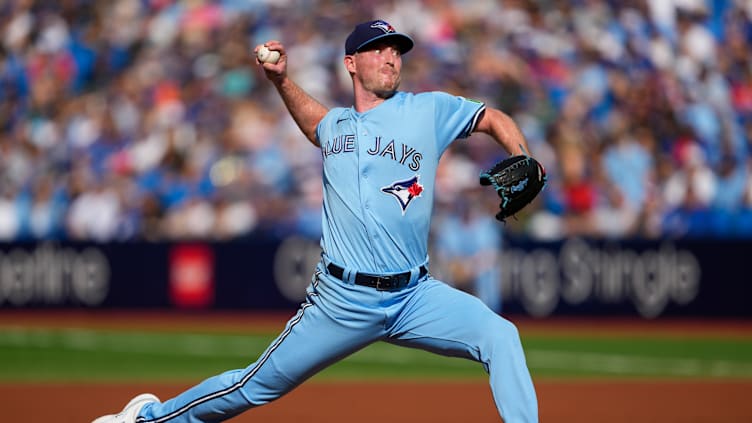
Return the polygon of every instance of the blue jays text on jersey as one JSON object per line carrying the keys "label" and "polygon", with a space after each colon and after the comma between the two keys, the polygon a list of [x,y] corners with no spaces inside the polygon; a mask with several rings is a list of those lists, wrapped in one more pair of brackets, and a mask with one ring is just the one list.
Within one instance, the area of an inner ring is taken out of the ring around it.
{"label": "blue jays text on jersey", "polygon": [[[382,142],[382,137],[376,135],[370,143],[372,145],[367,151],[368,155],[386,157],[405,165],[412,170],[417,172],[420,168],[420,161],[424,156],[414,148],[405,144],[399,143],[393,139],[388,142]],[[335,154],[355,152],[355,142],[356,138],[354,134],[336,136],[333,140],[328,140],[321,145],[322,156],[326,159],[326,157]]]}
{"label": "blue jays text on jersey", "polygon": [[321,149],[322,155],[325,159],[328,155],[344,153],[350,153],[355,151],[355,134],[347,134],[345,135],[340,135],[331,140],[328,140],[321,144]]}

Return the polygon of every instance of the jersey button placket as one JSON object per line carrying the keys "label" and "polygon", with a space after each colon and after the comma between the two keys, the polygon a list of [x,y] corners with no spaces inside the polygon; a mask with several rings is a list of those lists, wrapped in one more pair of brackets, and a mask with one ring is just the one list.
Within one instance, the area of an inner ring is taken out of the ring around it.
{"label": "jersey button placket", "polygon": [[[360,146],[365,145],[367,133],[362,126],[360,119],[355,119],[356,127],[355,134],[361,134],[358,138],[357,143],[358,147],[358,160],[359,172],[363,180],[368,179],[366,166],[361,153],[362,151]],[[358,183],[361,185],[360,190],[360,200],[362,205],[364,209],[368,210],[370,207],[367,196],[364,191],[365,185],[361,182]]]}
{"label": "jersey button placket", "polygon": [[369,131],[365,128],[360,120],[356,120],[356,134],[359,134],[358,144],[359,172],[362,180],[358,182],[361,186],[361,193],[360,198],[363,210],[368,211],[364,217],[366,224],[366,232],[374,240],[379,237],[372,237],[376,232],[371,223],[371,215],[372,188],[368,182],[371,164],[370,161],[371,157],[367,152],[370,145],[368,138]]}

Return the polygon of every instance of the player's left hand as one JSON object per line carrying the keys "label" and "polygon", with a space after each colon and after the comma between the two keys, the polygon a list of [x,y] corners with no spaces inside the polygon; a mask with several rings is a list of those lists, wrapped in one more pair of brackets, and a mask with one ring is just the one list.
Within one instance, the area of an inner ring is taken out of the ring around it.
{"label": "player's left hand", "polygon": [[480,174],[480,184],[493,187],[501,199],[500,210],[495,217],[502,222],[509,216],[513,216],[533,200],[544,187],[547,179],[545,169],[538,161],[527,155],[516,155],[497,163],[492,168]]}

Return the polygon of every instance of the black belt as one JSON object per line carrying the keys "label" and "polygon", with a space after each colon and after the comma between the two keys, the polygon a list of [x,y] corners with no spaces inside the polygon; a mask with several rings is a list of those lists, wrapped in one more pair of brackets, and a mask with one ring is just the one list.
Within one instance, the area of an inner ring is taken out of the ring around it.
{"label": "black belt", "polygon": [[[409,284],[411,277],[411,272],[407,272],[390,275],[376,275],[361,273],[356,273],[354,280],[355,284],[375,288],[382,291],[388,291],[397,290],[403,288]],[[333,276],[341,280],[343,279],[344,269],[331,263],[327,267],[328,272]],[[428,270],[425,266],[421,266],[419,276],[421,278],[427,274]]]}

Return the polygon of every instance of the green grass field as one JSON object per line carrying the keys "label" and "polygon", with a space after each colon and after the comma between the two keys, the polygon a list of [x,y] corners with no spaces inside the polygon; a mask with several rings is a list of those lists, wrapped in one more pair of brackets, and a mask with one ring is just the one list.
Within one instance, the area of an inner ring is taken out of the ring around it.
{"label": "green grass field", "polygon": [[[256,359],[277,333],[240,334],[228,332],[216,333],[176,331],[141,331],[70,328],[30,328],[15,326],[0,328],[0,382],[15,381],[151,381],[155,380],[194,381],[226,370],[244,367]],[[659,378],[752,379],[752,338],[730,337],[635,336],[592,334],[537,333],[522,337],[533,378]],[[425,352],[377,343],[334,365],[315,377],[320,380],[419,378],[464,379],[479,379],[487,377],[479,364],[466,360],[442,357]]]}

